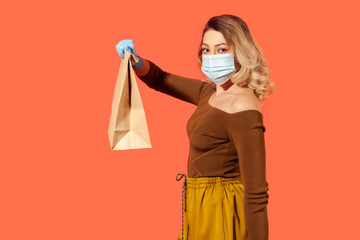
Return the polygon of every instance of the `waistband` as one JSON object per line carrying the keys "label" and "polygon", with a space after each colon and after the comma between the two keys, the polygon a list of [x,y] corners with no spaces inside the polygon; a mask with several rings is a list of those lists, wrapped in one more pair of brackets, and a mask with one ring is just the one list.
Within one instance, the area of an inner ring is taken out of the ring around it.
{"label": "waistband", "polygon": [[229,184],[242,184],[242,181],[241,176],[237,176],[239,177],[205,177],[191,178],[187,177],[187,188],[203,188],[210,187],[223,186]]}
{"label": "waistband", "polygon": [[[218,177],[220,176],[214,177],[204,177],[192,178],[188,177],[183,173],[178,173],[175,180],[180,181],[184,176],[185,178],[183,185],[183,194],[182,198],[186,200],[187,194],[187,189],[205,188],[209,187],[213,187],[222,186],[230,184],[242,184],[242,180],[241,176],[233,177]],[[186,202],[185,200],[185,213],[186,211]]]}

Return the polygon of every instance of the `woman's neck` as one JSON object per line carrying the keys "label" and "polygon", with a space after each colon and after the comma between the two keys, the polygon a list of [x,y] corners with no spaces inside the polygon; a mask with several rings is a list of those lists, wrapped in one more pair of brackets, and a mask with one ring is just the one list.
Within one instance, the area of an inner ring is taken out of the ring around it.
{"label": "woman's neck", "polygon": [[236,84],[234,84],[229,78],[229,80],[224,83],[225,84],[220,85],[216,85],[216,91],[215,95],[217,95],[226,93],[250,93],[254,91],[248,87],[240,87]]}

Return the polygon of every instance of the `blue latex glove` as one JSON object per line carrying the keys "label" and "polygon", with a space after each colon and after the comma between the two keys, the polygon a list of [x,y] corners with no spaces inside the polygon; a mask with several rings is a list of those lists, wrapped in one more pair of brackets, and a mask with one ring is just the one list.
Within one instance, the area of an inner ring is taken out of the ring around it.
{"label": "blue latex glove", "polygon": [[124,51],[127,51],[131,53],[136,56],[139,60],[138,62],[131,62],[133,69],[138,70],[139,70],[142,68],[143,64],[143,59],[139,56],[136,55],[135,47],[133,41],[131,40],[122,40],[116,45],[116,49],[118,53],[123,60],[124,56]]}

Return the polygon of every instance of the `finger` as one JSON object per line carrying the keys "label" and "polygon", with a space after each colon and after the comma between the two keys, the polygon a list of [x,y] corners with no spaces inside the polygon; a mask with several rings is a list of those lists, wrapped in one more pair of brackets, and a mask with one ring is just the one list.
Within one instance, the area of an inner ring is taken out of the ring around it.
{"label": "finger", "polygon": [[118,46],[117,44],[116,49],[118,53],[123,60],[124,57],[124,50],[122,46]]}
{"label": "finger", "polygon": [[129,41],[129,45],[131,48],[131,53],[135,55],[136,55],[135,47],[133,42],[132,39],[130,43]]}

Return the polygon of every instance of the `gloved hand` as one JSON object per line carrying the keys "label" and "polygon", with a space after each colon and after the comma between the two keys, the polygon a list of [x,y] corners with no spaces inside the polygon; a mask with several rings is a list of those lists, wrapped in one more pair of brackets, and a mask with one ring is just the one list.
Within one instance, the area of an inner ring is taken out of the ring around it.
{"label": "gloved hand", "polygon": [[135,47],[132,40],[121,40],[116,46],[117,51],[121,58],[123,59],[124,57],[124,52],[125,50],[135,55],[139,60],[138,62],[131,62],[132,65],[134,70],[139,70],[142,68],[143,64],[143,59],[139,56],[136,55]]}

